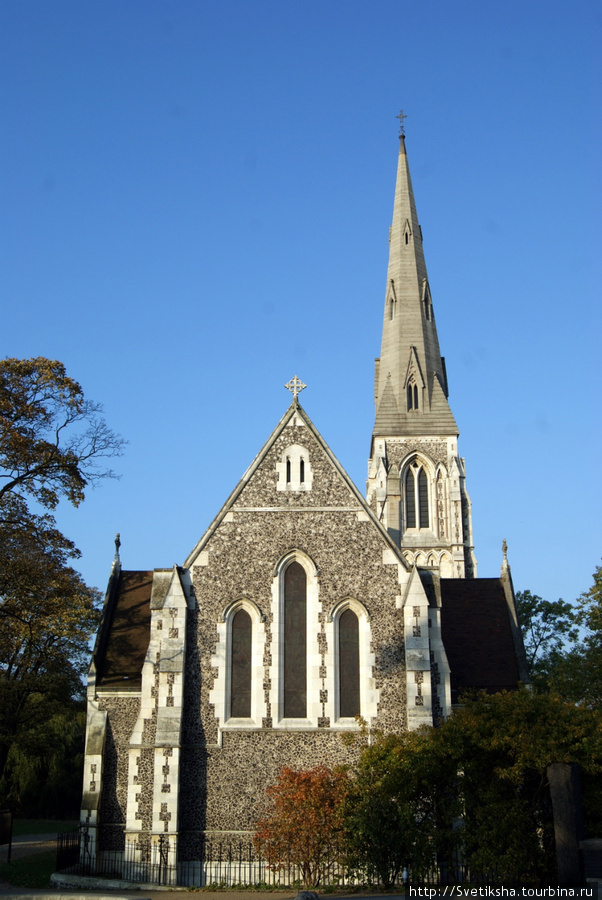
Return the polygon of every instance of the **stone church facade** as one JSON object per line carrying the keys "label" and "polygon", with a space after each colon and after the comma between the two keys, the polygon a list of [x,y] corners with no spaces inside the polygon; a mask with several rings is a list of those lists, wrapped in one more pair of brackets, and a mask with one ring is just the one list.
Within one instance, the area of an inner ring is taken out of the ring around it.
{"label": "stone church facade", "polygon": [[[290,383],[294,400],[202,538],[180,566],[148,572],[122,569],[117,547],[88,679],[88,716],[82,818],[100,848],[122,849],[128,840],[144,851],[168,836],[169,862],[198,859],[207,836],[225,840],[252,834],[261,799],[283,765],[299,768],[353,761],[370,731],[398,732],[438,723],[449,716],[462,691],[514,689],[526,675],[509,568],[505,556],[500,578],[477,579],[464,461],[457,455],[458,430],[448,403],[446,368],[441,357],[403,136],[400,145],[381,350],[375,381],[376,416],[365,499],[356,488],[298,401],[299,380]],[[359,736],[354,745],[341,739],[348,732]]]}

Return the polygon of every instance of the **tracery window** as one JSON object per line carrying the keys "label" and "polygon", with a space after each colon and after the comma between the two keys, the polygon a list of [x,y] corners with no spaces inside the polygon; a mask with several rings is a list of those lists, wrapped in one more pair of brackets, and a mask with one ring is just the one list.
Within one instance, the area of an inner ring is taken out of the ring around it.
{"label": "tracery window", "polygon": [[412,375],[407,385],[407,411],[419,409],[419,398],[418,387],[414,375]]}
{"label": "tracery window", "polygon": [[416,459],[411,463],[406,472],[404,482],[405,506],[405,528],[429,528],[429,509],[428,486],[428,477],[420,461]]}

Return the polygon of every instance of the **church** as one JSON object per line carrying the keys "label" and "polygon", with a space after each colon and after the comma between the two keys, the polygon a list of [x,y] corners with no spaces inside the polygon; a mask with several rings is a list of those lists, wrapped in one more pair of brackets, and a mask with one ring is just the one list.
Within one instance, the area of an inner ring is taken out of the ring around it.
{"label": "church", "polygon": [[[438,724],[450,715],[464,692],[512,690],[528,679],[509,566],[504,552],[500,577],[477,578],[465,461],[458,454],[458,428],[449,404],[446,368],[441,352],[402,127],[389,248],[380,357],[375,363],[375,417],[365,495],[354,485],[299,401],[303,384],[296,375],[289,383],[291,404],[202,537],[177,567],[144,571],[122,569],[118,541],[88,678],[88,717],[81,821],[101,849],[120,850],[133,843],[146,855],[153,846],[169,847],[169,863],[198,860],[206,839],[228,840],[252,835],[261,800],[284,764],[297,769],[353,762],[371,732],[400,732]],[[341,739],[346,733],[359,735],[355,743]]]}

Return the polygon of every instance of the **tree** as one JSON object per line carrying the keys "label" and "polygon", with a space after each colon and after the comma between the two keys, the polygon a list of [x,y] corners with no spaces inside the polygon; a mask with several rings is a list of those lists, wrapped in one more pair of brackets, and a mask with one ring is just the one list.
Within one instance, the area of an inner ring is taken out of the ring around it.
{"label": "tree", "polygon": [[317,886],[323,877],[328,864],[336,856],[341,828],[342,802],[348,786],[348,778],[343,770],[332,770],[321,764],[309,770],[298,771],[283,766],[275,784],[268,788],[269,810],[258,820],[254,842],[257,850],[265,856],[270,867],[283,868],[292,865],[300,868],[304,886]]}
{"label": "tree", "polygon": [[382,736],[363,751],[353,775],[344,805],[344,826],[347,849],[351,865],[388,888],[398,882],[404,867],[411,871],[414,880],[421,880],[438,855],[447,866],[453,866],[455,839],[452,824],[459,812],[456,762],[448,754],[439,752],[440,746],[433,741],[435,731],[425,730],[419,732]]}
{"label": "tree", "polygon": [[556,877],[552,814],[546,768],[553,763],[577,763],[587,775],[598,776],[602,769],[602,718],[555,695],[524,690],[465,698],[463,705],[432,736],[455,760],[461,774],[460,787],[463,808],[461,834],[464,858],[473,873],[482,872],[505,883],[517,882],[543,884]]}
{"label": "tree", "polygon": [[102,406],[85,399],[81,386],[66,375],[63,363],[39,357],[25,360],[5,359],[0,361],[0,505],[10,494],[33,499],[46,509],[55,509],[62,496],[77,506],[84,498],[85,488],[103,478],[114,477],[114,473],[104,466],[104,460],[121,455],[124,441],[109,429],[101,414]]}
{"label": "tree", "polygon": [[72,765],[82,741],[82,677],[88,657],[88,640],[98,624],[98,592],[87,587],[70,563],[80,555],[73,543],[58,530],[52,512],[63,497],[76,506],[83,500],[86,487],[114,474],[104,463],[122,452],[123,440],[109,429],[101,415],[101,406],[85,399],[80,384],[67,376],[63,364],[40,357],[26,360],[0,359],[0,800],[9,798],[13,806],[22,806],[24,793],[39,799],[45,793],[35,779],[44,778],[49,786],[51,773]]}
{"label": "tree", "polygon": [[517,593],[517,608],[532,678],[536,688],[557,693],[567,699],[594,709],[602,709],[602,567],[598,566],[594,573],[592,586],[578,598],[577,604],[573,606],[560,600],[553,603],[543,600],[527,591]]}
{"label": "tree", "polygon": [[[0,522],[0,785],[12,748],[17,755],[30,740],[30,734],[39,730],[43,719],[49,719],[73,707],[82,689],[81,679],[88,657],[88,641],[98,622],[98,592],[86,586],[81,577],[68,563],[79,555],[72,543],[55,528],[51,516],[35,516],[27,511],[22,498],[11,496],[3,502],[4,517]],[[4,783],[4,794],[9,790]]]}
{"label": "tree", "polygon": [[554,602],[545,600],[527,590],[516,594],[517,611],[522,632],[530,675],[537,686],[544,687],[548,686],[560,661],[568,651],[567,645],[575,642],[578,636],[577,619],[577,610],[570,604],[560,599]]}
{"label": "tree", "polygon": [[600,809],[600,775],[602,771],[602,716],[548,693],[536,693],[526,690],[465,698],[461,707],[440,727],[407,734],[381,736],[363,751],[351,775],[343,810],[343,827],[350,859],[360,873],[373,871],[387,888],[397,882],[405,865],[414,881],[426,880],[429,869],[437,862],[443,879],[460,884],[459,859],[468,869],[466,877],[486,876],[489,882],[544,884],[556,878],[552,810],[546,773],[550,763],[578,763],[593,787],[590,808]]}

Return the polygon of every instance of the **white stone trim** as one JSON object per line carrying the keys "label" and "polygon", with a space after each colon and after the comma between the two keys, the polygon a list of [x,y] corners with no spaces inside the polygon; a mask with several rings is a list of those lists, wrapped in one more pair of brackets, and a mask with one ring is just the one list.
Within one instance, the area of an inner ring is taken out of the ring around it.
{"label": "white stone trim", "polygon": [[[317,569],[312,559],[301,551],[293,550],[284,556],[277,564],[272,584],[272,630],[271,647],[272,663],[270,669],[270,699],[273,727],[277,729],[296,730],[318,727],[318,720],[322,714],[322,706],[320,702],[321,681],[320,677],[321,655],[317,636],[320,631],[319,614],[321,610]],[[289,565],[295,561],[302,565],[306,573],[307,657],[307,718],[299,719],[285,719],[282,714],[283,706],[283,663],[284,625],[283,607],[284,601],[284,574]]]}
{"label": "white stone trim", "polygon": [[341,615],[348,609],[352,610],[358,618],[359,638],[359,676],[360,698],[360,716],[369,724],[377,717],[379,692],[376,688],[374,674],[375,656],[371,649],[371,637],[370,616],[362,603],[353,598],[346,598],[335,605],[331,610],[325,625],[327,649],[326,658],[327,679],[326,684],[328,693],[327,714],[335,727],[347,729],[356,729],[360,727],[355,718],[341,717],[339,713],[340,691],[340,677],[338,627]]}
{"label": "white stone trim", "polygon": [[[254,602],[243,597],[231,603],[223,612],[223,621],[217,625],[218,639],[214,654],[211,659],[211,665],[219,670],[208,699],[214,706],[219,729],[255,729],[262,726],[262,718],[266,714],[263,687],[264,670],[263,665],[266,638],[265,627],[260,611]],[[250,615],[252,624],[251,688],[251,718],[233,718],[229,716],[232,649],[232,621],[239,609],[243,609]]]}
{"label": "white stone trim", "polygon": [[[278,476],[278,481],[276,487],[278,491],[293,492],[307,492],[311,491],[313,480],[313,471],[311,467],[309,452],[306,447],[299,444],[292,444],[285,448],[282,454],[280,462],[276,463],[276,468]],[[300,468],[302,461],[304,466],[304,480],[300,481]],[[287,463],[289,463],[290,471],[290,480],[287,481]]]}

